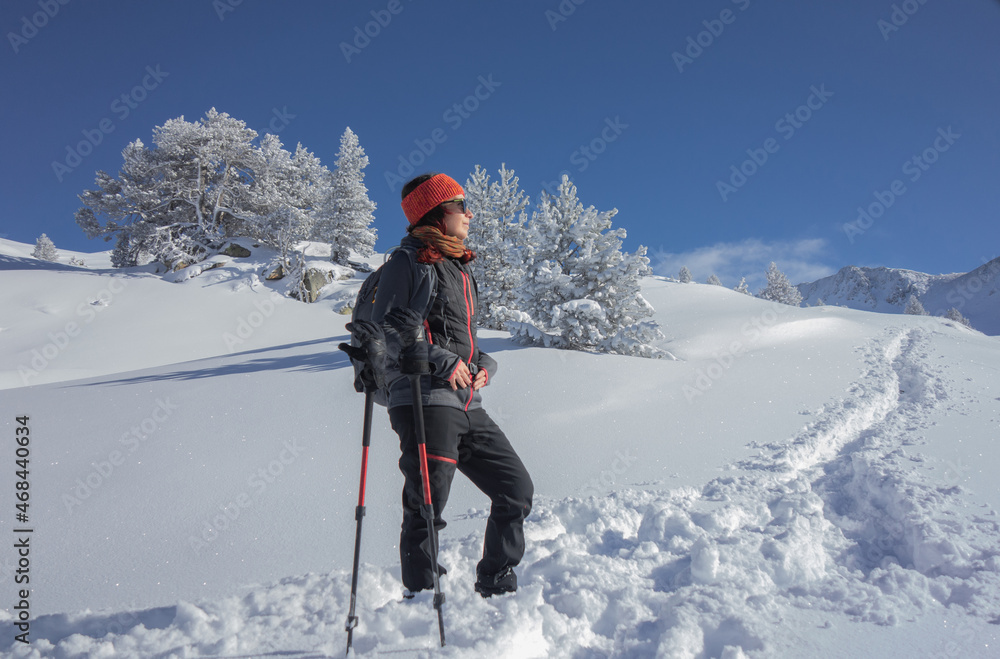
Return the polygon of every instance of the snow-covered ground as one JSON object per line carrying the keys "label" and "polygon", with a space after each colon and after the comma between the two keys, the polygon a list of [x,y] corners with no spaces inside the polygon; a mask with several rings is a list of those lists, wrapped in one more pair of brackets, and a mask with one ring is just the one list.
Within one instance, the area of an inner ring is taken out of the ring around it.
{"label": "snow-covered ground", "polygon": [[[501,365],[485,394],[487,406],[523,457],[537,488],[517,595],[483,600],[471,590],[489,501],[458,476],[441,537],[447,646],[439,649],[435,616],[429,601],[401,602],[397,549],[401,477],[395,464],[398,448],[384,411],[377,409],[371,451],[355,646],[357,655],[480,657],[993,657],[1000,642],[1000,453],[1000,340],[936,318],[878,314],[830,306],[799,309],[768,303],[720,287],[649,279],[643,287],[678,362],[519,347],[500,332],[482,332],[483,346]],[[6,437],[0,492],[0,584],[0,651],[15,657],[336,657],[344,654],[360,458],[362,399],[351,387],[352,370],[335,345],[346,338],[344,308],[361,278],[332,283],[312,306],[281,298],[260,274],[270,257],[263,249],[174,284],[149,269],[111,271],[106,254],[83,255],[87,268],[37,262],[29,246],[0,240],[0,395]],[[16,416],[30,416],[31,645],[18,644],[14,476]]]}

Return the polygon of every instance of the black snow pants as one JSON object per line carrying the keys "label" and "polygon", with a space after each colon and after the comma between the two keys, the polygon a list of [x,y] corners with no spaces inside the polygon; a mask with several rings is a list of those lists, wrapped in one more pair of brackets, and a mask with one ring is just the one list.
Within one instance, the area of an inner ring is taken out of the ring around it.
{"label": "black snow pants", "polygon": [[[518,564],[524,552],[523,522],[532,508],[533,484],[523,464],[503,432],[482,408],[469,411],[443,406],[424,406],[425,433],[429,480],[435,517],[434,524],[439,534],[446,525],[442,517],[456,469],[470,479],[493,502],[487,523],[483,556],[477,567],[477,574],[491,575]],[[400,541],[402,580],[407,590],[416,591],[433,588],[427,525],[420,512],[423,496],[413,408],[409,405],[389,409],[391,425],[400,438],[401,450],[399,466],[405,478],[402,500],[404,513]]]}

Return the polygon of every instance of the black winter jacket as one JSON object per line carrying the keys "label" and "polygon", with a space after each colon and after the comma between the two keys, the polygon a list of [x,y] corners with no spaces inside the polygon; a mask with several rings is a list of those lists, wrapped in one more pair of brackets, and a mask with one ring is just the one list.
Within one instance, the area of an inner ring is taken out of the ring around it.
{"label": "black winter jacket", "polygon": [[[372,311],[372,320],[380,324],[391,309],[401,306],[416,310],[425,320],[425,338],[429,343],[429,360],[432,374],[421,379],[423,404],[453,407],[467,410],[481,407],[481,391],[473,392],[471,386],[453,391],[448,381],[460,362],[464,361],[474,376],[479,370],[487,371],[487,382],[496,374],[497,362],[479,350],[476,328],[478,320],[478,297],[476,284],[469,266],[449,257],[434,265],[417,263],[417,252],[424,244],[418,239],[408,235],[383,267]],[[400,373],[396,364],[389,369],[389,408],[413,404],[409,379]]]}

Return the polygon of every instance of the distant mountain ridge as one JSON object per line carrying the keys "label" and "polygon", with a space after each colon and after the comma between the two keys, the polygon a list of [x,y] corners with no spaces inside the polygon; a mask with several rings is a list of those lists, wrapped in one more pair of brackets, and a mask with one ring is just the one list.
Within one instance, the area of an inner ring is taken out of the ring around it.
{"label": "distant mountain ridge", "polygon": [[910,295],[915,295],[931,315],[942,315],[952,308],[958,309],[971,323],[974,328],[989,335],[1000,335],[1000,256],[967,273],[933,275],[899,268],[846,266],[835,274],[810,283],[797,285],[805,304],[814,305],[821,299],[825,304],[840,305],[854,309],[887,313],[903,313]]}

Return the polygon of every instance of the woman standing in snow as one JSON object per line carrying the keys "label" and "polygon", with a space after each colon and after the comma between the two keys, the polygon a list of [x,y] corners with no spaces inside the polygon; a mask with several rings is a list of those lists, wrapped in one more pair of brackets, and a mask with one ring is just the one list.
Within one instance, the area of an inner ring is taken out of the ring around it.
{"label": "woman standing in snow", "polygon": [[[429,480],[437,532],[446,526],[442,517],[456,469],[469,478],[492,502],[475,588],[483,597],[516,591],[517,581],[513,570],[524,554],[523,522],[532,507],[533,485],[527,471],[503,432],[482,408],[480,391],[496,373],[497,362],[479,349],[477,337],[478,298],[476,284],[469,266],[476,254],[464,246],[473,214],[465,205],[464,190],[453,178],[443,174],[424,174],[408,182],[402,189],[402,208],[409,223],[408,234],[383,268],[373,308],[373,321],[380,324],[388,312],[397,307],[410,308],[424,319],[424,338],[428,344],[431,374],[421,377]],[[398,464],[405,478],[400,549],[403,584],[410,594],[434,587],[426,521],[419,515],[423,499],[412,395],[408,377],[398,375],[390,382],[388,407],[392,427],[399,436],[402,454]]]}

